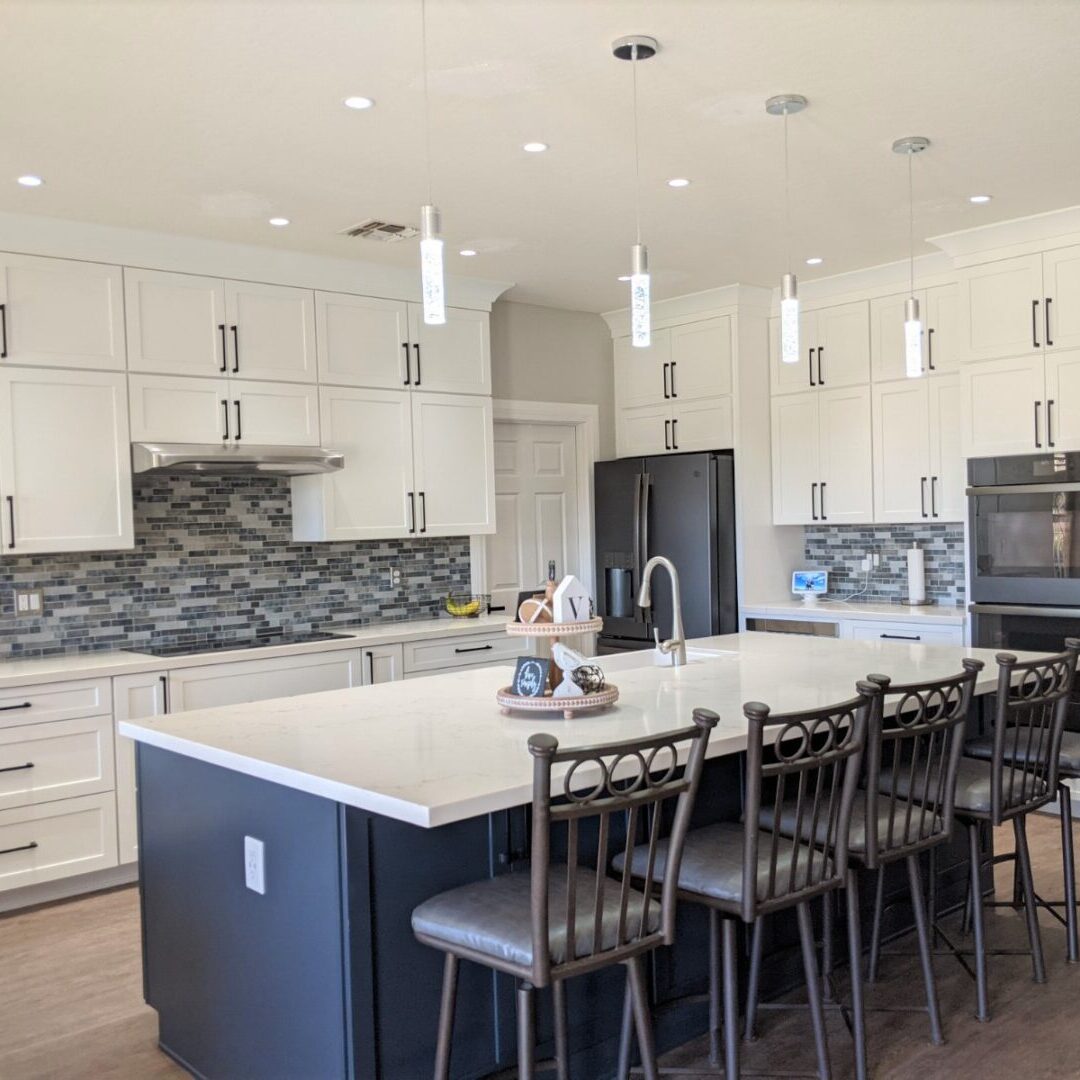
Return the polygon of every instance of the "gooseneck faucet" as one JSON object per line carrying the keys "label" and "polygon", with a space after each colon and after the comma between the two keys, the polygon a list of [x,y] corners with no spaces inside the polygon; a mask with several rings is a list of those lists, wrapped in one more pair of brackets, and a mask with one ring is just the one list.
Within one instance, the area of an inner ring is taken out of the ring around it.
{"label": "gooseneck faucet", "polygon": [[681,593],[678,573],[671,560],[663,556],[654,556],[648,560],[644,569],[638,599],[638,607],[651,608],[651,578],[653,570],[660,565],[667,570],[672,583],[673,617],[672,638],[661,642],[659,638],[659,629],[654,627],[654,636],[657,650],[664,655],[672,655],[672,666],[679,667],[685,665],[687,661],[684,629],[681,610]]}

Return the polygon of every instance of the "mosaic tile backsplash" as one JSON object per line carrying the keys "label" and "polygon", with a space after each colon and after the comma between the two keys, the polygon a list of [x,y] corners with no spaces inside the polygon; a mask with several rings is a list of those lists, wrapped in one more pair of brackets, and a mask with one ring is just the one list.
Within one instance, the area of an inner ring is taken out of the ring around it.
{"label": "mosaic tile backsplash", "polygon": [[870,602],[907,602],[907,551],[915,541],[924,549],[927,600],[941,604],[964,604],[965,598],[964,533],[962,524],[956,523],[876,526],[820,526],[805,528],[805,559],[808,568],[829,570],[829,594],[837,597],[863,590],[866,577],[860,563],[865,554],[875,551],[880,555],[880,566],[872,572],[864,599]]}
{"label": "mosaic tile backsplash", "polygon": [[[154,475],[135,478],[134,505],[135,549],[118,552],[13,556],[0,559],[0,659],[139,646],[154,640],[164,643],[195,641],[210,634],[243,637],[259,631],[304,631],[333,624],[356,625],[379,619],[423,618],[439,614],[447,591],[469,591],[470,580],[468,537],[314,544],[292,542],[289,481],[270,477],[178,477]],[[11,593],[15,586],[44,589],[44,616],[15,618]],[[401,570],[401,586],[390,587],[387,572],[392,565]]]}

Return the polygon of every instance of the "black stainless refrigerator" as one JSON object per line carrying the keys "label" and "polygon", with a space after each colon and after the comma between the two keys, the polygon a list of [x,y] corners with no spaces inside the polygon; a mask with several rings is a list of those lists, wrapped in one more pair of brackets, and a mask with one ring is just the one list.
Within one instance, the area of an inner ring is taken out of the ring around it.
{"label": "black stainless refrigerator", "polygon": [[668,574],[660,567],[652,576],[652,606],[643,610],[636,605],[645,563],[655,554],[669,557],[679,573],[684,627],[688,639],[738,631],[734,524],[735,518],[733,458],[729,451],[600,461],[595,466],[595,517],[597,613],[605,622],[598,644],[600,653],[651,647],[656,629],[662,640],[671,637],[673,621],[672,592]]}

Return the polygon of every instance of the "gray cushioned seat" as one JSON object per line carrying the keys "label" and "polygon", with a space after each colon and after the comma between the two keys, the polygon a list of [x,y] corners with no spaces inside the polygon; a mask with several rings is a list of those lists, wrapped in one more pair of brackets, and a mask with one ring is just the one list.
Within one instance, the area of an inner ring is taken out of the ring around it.
{"label": "gray cushioned seat", "polygon": [[[530,903],[530,874],[526,871],[499,876],[450,890],[421,903],[412,913],[413,932],[445,943],[449,949],[456,945],[524,968],[533,964]],[[567,937],[565,924],[567,867],[552,865],[549,880],[549,939],[552,963],[567,961]],[[596,874],[579,866],[576,887],[576,955],[583,956],[592,952]],[[620,888],[619,881],[605,878],[601,942],[602,950],[616,946]],[[630,935],[637,934],[644,897],[638,892],[630,890],[626,925]],[[653,899],[649,905],[648,930],[653,933],[659,926],[659,902]]]}
{"label": "gray cushioned seat", "polygon": [[[1065,773],[1080,775],[1080,732],[1064,731],[1062,737],[1059,759],[1060,769]],[[993,750],[993,734],[988,734],[966,743],[964,750],[965,755],[981,759],[991,759]],[[1006,736],[1005,753],[1006,764],[1012,760],[1018,733],[1018,729]],[[1017,761],[1025,761],[1027,754],[1027,737],[1025,732],[1019,741]],[[1037,735],[1031,742],[1037,742]]]}
{"label": "gray cushioned seat", "polygon": [[[742,898],[744,835],[743,825],[735,823],[719,823],[690,831],[686,837],[679,877],[679,889],[738,905]],[[779,844],[776,877],[776,893],[787,892],[794,850],[799,853],[795,877],[795,890],[807,886],[807,869],[812,848],[785,840]],[[759,900],[767,899],[772,834],[762,830],[759,841],[757,887]],[[633,850],[631,867],[635,876],[644,877],[649,849],[643,844]],[[661,841],[657,848],[653,877],[657,883],[663,882],[666,863],[666,841]],[[815,878],[817,880],[823,857],[819,851],[813,850]],[[616,870],[621,871],[625,856],[621,854],[614,860]]]}
{"label": "gray cushioned seat", "polygon": [[[991,776],[992,768],[990,762],[963,755],[958,763],[955,808],[958,812],[968,811],[987,814],[991,813]],[[897,767],[896,786],[897,795],[903,798],[913,797],[917,801],[923,797],[926,778],[925,765],[919,761],[914,770],[914,785],[909,784],[912,770],[908,764]],[[882,770],[879,791],[890,792],[894,773],[886,765]],[[1039,780],[1036,791],[1031,792],[1031,799],[1045,794],[1046,785]],[[931,788],[937,781],[935,776],[930,776]]]}
{"label": "gray cushioned seat", "polygon": [[[900,797],[896,800],[891,839],[889,835],[890,813],[890,800],[887,794],[879,797],[877,810],[879,846],[883,848],[915,842],[941,832],[943,823],[937,815],[923,814],[918,804],[914,804],[908,817],[908,802]],[[849,830],[849,849],[856,854],[866,853],[867,845],[866,795],[860,791],[852,807]],[[781,809],[780,832],[787,837],[795,834],[796,802],[784,803]],[[817,844],[826,844],[828,830],[827,807],[822,807],[817,824]],[[811,808],[804,804],[803,819],[801,825],[802,839],[810,841],[812,831]],[[763,828],[772,828],[774,810],[772,806],[760,810],[759,823]]]}

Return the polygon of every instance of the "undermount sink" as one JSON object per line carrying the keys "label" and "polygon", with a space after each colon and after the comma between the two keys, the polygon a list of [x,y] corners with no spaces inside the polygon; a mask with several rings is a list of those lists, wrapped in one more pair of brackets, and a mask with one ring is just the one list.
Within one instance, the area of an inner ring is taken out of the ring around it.
{"label": "undermount sink", "polygon": [[[601,656],[589,660],[602,668],[606,674],[613,672],[653,667],[669,668],[673,666],[671,654],[665,655],[654,649],[640,650]],[[716,651],[687,648],[687,666],[702,663],[719,655]]]}

